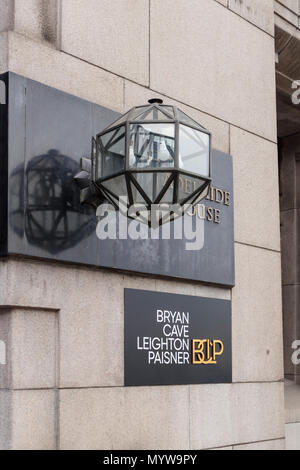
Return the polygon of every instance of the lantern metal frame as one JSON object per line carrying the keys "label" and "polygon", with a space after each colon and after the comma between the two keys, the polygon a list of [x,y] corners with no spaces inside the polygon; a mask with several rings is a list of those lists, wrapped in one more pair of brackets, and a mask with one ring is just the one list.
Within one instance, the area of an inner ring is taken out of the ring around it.
{"label": "lantern metal frame", "polygon": [[[179,204],[182,208],[185,204],[194,205],[206,196],[211,182],[212,154],[211,133],[181,110],[172,105],[163,105],[160,99],[151,99],[147,105],[133,107],[126,113],[92,138],[92,150],[91,161],[82,162],[82,169],[89,174],[89,188],[82,189],[81,202],[92,202],[95,207],[105,200],[109,201],[117,210],[122,210],[118,195],[103,185],[103,183],[121,176],[125,177],[128,201],[127,207],[122,207],[124,211],[129,218],[128,208],[138,202],[133,199],[132,184],[143,198],[147,210],[151,210],[152,204],[159,204],[173,183],[173,200],[170,204]],[[138,168],[130,166],[130,136],[131,126],[146,125],[149,124],[174,125],[174,165],[169,167],[148,167]],[[183,169],[180,165],[180,124],[209,136],[209,143],[208,176]],[[98,177],[102,154],[100,140],[103,136],[114,131],[117,131],[123,127],[124,131],[118,140],[125,138],[124,169],[99,178]],[[136,174],[146,174],[149,173],[154,174],[165,173],[171,173],[154,201],[150,199],[135,177]],[[199,187],[180,201],[178,200],[180,180],[180,176],[204,182]],[[167,119],[141,119],[141,116],[151,114],[151,111],[163,114]],[[141,216],[141,221],[151,225],[150,220]],[[169,222],[175,218],[175,214],[168,219]],[[163,217],[159,222],[159,226],[165,221]],[[182,117],[186,117],[186,122]]]}

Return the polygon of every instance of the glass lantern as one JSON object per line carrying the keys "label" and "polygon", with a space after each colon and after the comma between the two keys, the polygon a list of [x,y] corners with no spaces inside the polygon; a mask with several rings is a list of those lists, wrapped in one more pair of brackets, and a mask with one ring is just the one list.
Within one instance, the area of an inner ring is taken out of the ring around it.
{"label": "glass lantern", "polygon": [[[133,108],[100,133],[93,139],[91,168],[92,192],[97,193],[127,215],[150,225],[153,220],[153,209],[158,215],[158,224],[170,221],[179,216],[206,196],[211,180],[211,133],[175,106],[165,105],[158,99],[153,99],[145,106],[139,106]],[[91,194],[91,189],[84,194]]]}

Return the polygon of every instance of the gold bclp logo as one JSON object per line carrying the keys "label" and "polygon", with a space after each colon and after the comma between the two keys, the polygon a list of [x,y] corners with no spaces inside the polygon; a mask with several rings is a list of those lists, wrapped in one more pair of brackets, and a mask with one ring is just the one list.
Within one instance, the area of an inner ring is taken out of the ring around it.
{"label": "gold bclp logo", "polygon": [[202,339],[204,340],[196,339],[192,339],[192,364],[207,364],[211,365],[213,364],[217,364],[216,357],[222,355],[224,351],[224,346],[222,340],[216,340]]}

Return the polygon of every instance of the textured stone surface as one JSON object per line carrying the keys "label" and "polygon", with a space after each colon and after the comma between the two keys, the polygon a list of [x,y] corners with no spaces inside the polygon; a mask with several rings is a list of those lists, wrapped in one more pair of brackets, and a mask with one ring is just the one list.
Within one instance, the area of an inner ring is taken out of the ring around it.
{"label": "textured stone surface", "polygon": [[16,391],[12,392],[12,420],[11,441],[10,445],[11,449],[24,450],[54,450],[56,447],[56,407],[55,402],[56,398],[54,390],[28,390],[24,391]]}
{"label": "textured stone surface", "polygon": [[11,337],[11,349],[6,352],[11,362],[12,374],[10,387],[16,389],[39,388],[52,388],[56,387],[57,383],[56,373],[57,369],[57,348],[58,334],[57,315],[55,311],[23,310],[12,310],[11,315],[10,335]]}
{"label": "textured stone surface", "polygon": [[[0,32],[5,31],[12,29],[13,25],[14,9],[14,5],[13,0],[1,0],[0,5]],[[1,45],[0,48],[1,50]]]}
{"label": "textured stone surface", "polygon": [[7,72],[8,68],[8,33],[4,32],[0,33],[0,73],[3,73]]}
{"label": "textured stone surface", "polygon": [[[18,307],[52,308],[59,309],[60,303],[58,293],[58,289],[62,292],[65,288],[64,280],[64,276],[70,272],[68,267],[61,269],[55,268],[54,264],[43,265],[42,263],[33,261],[24,261],[16,260],[12,261],[2,260],[0,263],[0,278],[3,288],[0,292],[0,304]],[[56,272],[55,290],[50,288],[51,279],[54,278]],[[14,289],[17,284],[19,289]]]}
{"label": "textured stone surface", "polygon": [[6,364],[0,364],[0,389],[8,389],[11,384],[11,340],[10,336],[11,332],[11,317],[10,312],[5,309],[0,309],[0,341],[4,342],[5,348]]}
{"label": "textured stone surface", "polygon": [[300,423],[292,423],[286,425],[286,450],[300,450]]}
{"label": "textured stone surface", "polygon": [[244,18],[270,34],[274,35],[274,7],[273,0],[267,0],[263,1],[259,0],[229,0],[228,5],[229,9],[240,15]]}
{"label": "textured stone surface", "polygon": [[123,385],[124,379],[123,335],[124,287],[155,290],[154,281],[148,280],[145,285],[145,280],[141,278],[97,272],[80,271],[76,276],[78,283],[85,286],[86,297],[79,294],[76,298],[70,299],[69,303],[65,304],[61,312],[60,334],[61,344],[60,385],[64,387],[85,386],[118,386]]}
{"label": "textured stone surface", "polygon": [[[299,0],[279,0],[282,5],[290,10],[291,10],[298,15],[300,14],[300,7]],[[277,2],[279,1],[275,0],[275,3],[279,3]]]}
{"label": "textured stone surface", "polygon": [[208,286],[202,285],[198,283],[193,283],[175,282],[167,280],[162,280],[158,279],[160,280],[155,280],[155,290],[163,292],[170,292],[178,294],[187,295],[195,295],[201,297],[215,298],[229,300],[231,299],[231,289],[220,288],[212,286]]}
{"label": "textured stone surface", "polygon": [[154,387],[93,389],[73,390],[60,390],[60,449],[121,449],[131,450],[138,449],[187,449],[189,445],[189,411],[188,407],[189,399],[189,391],[188,387]]}
{"label": "textured stone surface", "polygon": [[123,110],[123,80],[117,76],[79,60],[71,56],[55,50],[49,47],[13,32],[9,32],[9,70],[58,89],[75,95],[118,111]]}
{"label": "textured stone surface", "polygon": [[58,27],[57,21],[58,19],[58,0],[10,0],[14,5],[14,30],[20,33],[39,41],[45,41],[56,44]]}
{"label": "textured stone surface", "polygon": [[282,323],[281,292],[280,259],[280,253],[237,244],[235,248],[236,258],[236,286],[232,292],[233,330],[233,380],[238,382],[243,381],[265,381],[282,380],[283,374]]}
{"label": "textured stone surface", "polygon": [[192,449],[210,448],[227,446],[244,442],[250,442],[284,438],[283,401],[283,383],[247,384],[191,386],[190,395],[191,410],[190,419],[190,444]]}
{"label": "textured stone surface", "polygon": [[0,424],[0,450],[6,450],[10,449],[11,439],[12,416],[11,411],[12,413],[12,402],[11,404],[12,396],[12,392],[5,390],[0,390],[0,417],[1,415]]}
{"label": "textured stone surface", "polygon": [[233,450],[233,446],[229,446],[227,447],[221,447],[213,449],[209,449],[209,450],[216,451],[231,451]]}
{"label": "textured stone surface", "polygon": [[284,6],[282,3],[284,3],[284,2],[280,1],[281,2],[275,1],[274,6],[275,13],[277,14],[293,25],[297,27],[298,27],[299,23],[298,15],[299,11],[298,8],[299,8],[295,1],[293,1],[293,4],[289,4],[291,3],[286,1]]}
{"label": "textured stone surface", "polygon": [[231,126],[230,133],[230,148],[234,163],[235,203],[235,239],[240,242],[280,251],[279,199],[278,168],[278,163],[277,146],[263,139]]}
{"label": "textured stone surface", "polygon": [[151,88],[225,120],[245,129],[276,141],[276,109],[275,104],[274,43],[273,38],[214,1],[200,2],[196,0],[189,0],[188,4],[179,0],[153,0],[151,4],[151,39],[150,62],[150,82]]}
{"label": "textured stone surface", "polygon": [[266,441],[247,444],[234,446],[233,450],[244,451],[280,451],[285,450],[285,439],[280,439],[278,440]]}
{"label": "textured stone surface", "polygon": [[116,0],[112,2],[108,0],[89,0],[88,5],[86,0],[62,0],[62,50],[96,65],[145,85],[149,84],[149,0]]}
{"label": "textured stone surface", "polygon": [[54,450],[56,447],[56,398],[54,390],[36,390],[14,391],[0,390],[0,411],[1,415],[0,426],[0,449],[5,450]]}

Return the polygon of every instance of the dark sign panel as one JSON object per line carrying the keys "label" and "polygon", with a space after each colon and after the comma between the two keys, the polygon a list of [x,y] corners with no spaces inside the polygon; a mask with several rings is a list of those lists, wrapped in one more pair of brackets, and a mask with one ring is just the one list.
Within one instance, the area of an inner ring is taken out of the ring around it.
{"label": "dark sign panel", "polygon": [[[234,285],[233,180],[232,157],[213,149],[212,162],[213,188],[207,198],[185,217],[186,226],[193,222],[188,233],[182,230],[182,237],[178,239],[174,234],[175,224],[171,224],[171,236],[166,239],[161,231],[153,237],[148,229],[140,236],[137,230],[132,230],[132,220],[116,217],[116,232],[114,238],[100,240],[96,232],[101,233],[101,216],[98,220],[93,209],[79,204],[79,191],[72,177],[80,170],[80,159],[91,155],[91,138],[119,116],[116,112],[11,73],[0,76],[2,96],[6,88],[6,97],[1,99],[0,108],[1,125],[0,146],[1,160],[0,255],[14,254],[60,261],[78,263],[159,276],[164,276],[196,280],[230,287]],[[180,181],[182,191],[187,194],[194,188],[187,177]],[[134,232],[133,238],[128,234]]]}
{"label": "dark sign panel", "polygon": [[231,319],[231,305],[230,301],[139,290],[125,289],[124,310],[124,350],[125,386],[170,385],[220,383],[232,383]]}

